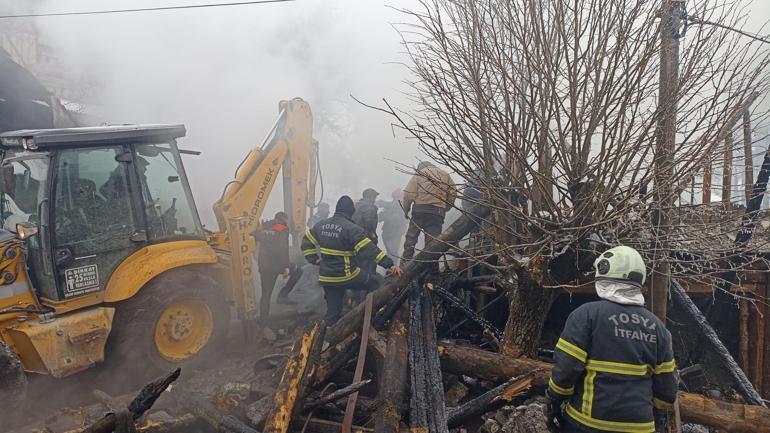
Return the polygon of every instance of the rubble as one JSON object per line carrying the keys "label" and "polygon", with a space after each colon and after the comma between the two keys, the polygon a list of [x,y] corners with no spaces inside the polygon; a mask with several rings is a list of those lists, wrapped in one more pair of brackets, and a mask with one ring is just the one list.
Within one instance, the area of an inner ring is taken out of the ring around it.
{"label": "rubble", "polygon": [[[121,413],[133,414],[138,432],[156,433],[197,432],[251,433],[322,432],[396,432],[400,431],[486,433],[547,433],[540,401],[536,400],[548,382],[552,365],[542,360],[510,355],[510,349],[500,345],[497,351],[488,350],[501,334],[496,324],[465,305],[461,298],[442,286],[441,278],[425,279],[424,266],[452,242],[465,236],[472,225],[469,219],[460,219],[405,267],[405,278],[389,277],[383,287],[369,295],[366,302],[348,311],[336,325],[327,328],[323,322],[311,322],[295,329],[291,348],[281,341],[265,339],[248,356],[232,359],[221,370],[192,372],[172,388],[144,418],[133,403],[125,410],[129,398],[93,391],[98,404],[67,411],[48,419],[42,428],[22,432],[70,433],[98,420],[86,433],[109,431]],[[763,407],[714,400],[722,394],[702,395],[680,391],[679,402],[681,417],[685,422],[681,432],[702,433],[704,425],[732,432],[759,433],[770,423],[770,410]],[[437,330],[451,309],[466,321],[463,333],[453,329],[449,334],[461,337],[450,340],[440,338],[448,333]],[[275,329],[275,334],[292,338],[292,328]],[[156,382],[150,389],[158,391],[168,380]],[[157,398],[157,391],[142,401],[153,403]],[[468,284],[478,284],[476,280],[467,279]]]}

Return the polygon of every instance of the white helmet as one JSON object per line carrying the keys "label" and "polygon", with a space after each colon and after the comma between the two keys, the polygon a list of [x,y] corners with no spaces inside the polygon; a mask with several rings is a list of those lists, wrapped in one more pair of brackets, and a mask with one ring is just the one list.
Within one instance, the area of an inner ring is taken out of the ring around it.
{"label": "white helmet", "polygon": [[646,279],[646,267],[642,256],[633,248],[626,246],[618,246],[610,249],[601,254],[594,262],[595,274],[596,280],[609,280],[622,281],[630,283],[640,287],[643,285]]}

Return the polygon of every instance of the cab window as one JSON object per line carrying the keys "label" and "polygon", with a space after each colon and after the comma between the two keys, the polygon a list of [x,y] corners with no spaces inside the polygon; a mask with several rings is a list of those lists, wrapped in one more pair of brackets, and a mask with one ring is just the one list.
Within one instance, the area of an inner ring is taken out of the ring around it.
{"label": "cab window", "polygon": [[202,238],[203,232],[193,202],[185,175],[181,167],[178,154],[173,144],[169,143],[149,144],[136,145],[135,168],[137,170],[146,217],[148,234],[150,241],[168,240],[174,238]]}
{"label": "cab window", "polygon": [[54,224],[54,259],[64,298],[76,296],[103,289],[114,268],[137,248],[137,244],[131,240],[137,230],[129,178],[128,163],[122,156],[129,155],[121,145],[108,147],[62,150],[59,154],[55,169],[54,204],[53,214]]}

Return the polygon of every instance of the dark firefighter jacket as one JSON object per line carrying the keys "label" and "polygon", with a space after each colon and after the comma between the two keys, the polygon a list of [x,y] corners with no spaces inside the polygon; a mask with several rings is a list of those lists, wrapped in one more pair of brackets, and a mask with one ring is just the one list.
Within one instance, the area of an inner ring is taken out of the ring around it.
{"label": "dark firefighter jacket", "polygon": [[393,266],[393,261],[373,243],[361,227],[357,225],[348,217],[340,213],[335,213],[333,216],[318,223],[306,232],[300,245],[307,262],[314,263],[319,260],[318,253],[320,252],[320,259],[319,282],[324,285],[343,284],[355,278],[361,271],[359,264],[359,258],[371,258],[382,267],[387,268]]}
{"label": "dark firefighter jacket", "polygon": [[583,304],[570,315],[555,350],[555,364],[549,384],[550,391],[568,399],[565,411],[568,417],[592,431],[643,433],[654,432],[653,406],[660,408],[669,407],[676,399],[678,382],[670,335],[657,317],[641,306],[623,305],[605,300]]}
{"label": "dark firefighter jacket", "polygon": [[264,224],[262,229],[255,231],[254,235],[258,243],[258,263],[260,270],[269,270],[274,272],[282,270],[290,266],[289,253],[289,228],[284,224],[275,220],[271,220]]}

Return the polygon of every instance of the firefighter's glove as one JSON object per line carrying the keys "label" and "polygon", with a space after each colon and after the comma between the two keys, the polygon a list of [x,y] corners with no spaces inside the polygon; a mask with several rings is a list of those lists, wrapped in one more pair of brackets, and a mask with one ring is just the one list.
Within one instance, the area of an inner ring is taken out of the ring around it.
{"label": "firefighter's glove", "polygon": [[557,396],[548,389],[546,391],[546,402],[544,408],[543,408],[546,425],[550,433],[561,433],[563,426],[563,417],[562,404],[564,400],[561,396]]}
{"label": "firefighter's glove", "polygon": [[655,433],[665,433],[667,430],[667,421],[668,411],[664,409],[653,408],[653,412],[655,428]]}

